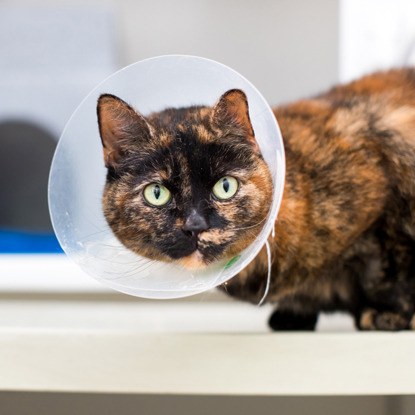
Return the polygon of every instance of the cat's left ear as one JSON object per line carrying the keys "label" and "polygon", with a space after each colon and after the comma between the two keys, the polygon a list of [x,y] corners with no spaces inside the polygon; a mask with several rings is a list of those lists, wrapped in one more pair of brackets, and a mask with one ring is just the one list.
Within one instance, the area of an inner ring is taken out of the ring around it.
{"label": "cat's left ear", "polygon": [[150,128],[145,118],[129,105],[121,99],[115,96],[108,94],[103,94],[98,98],[97,110],[99,129],[103,147],[105,166],[116,169],[132,144],[139,142],[144,143],[149,141],[151,136]]}
{"label": "cat's left ear", "polygon": [[248,142],[252,145],[255,150],[259,152],[259,147],[255,137],[254,131],[250,120],[248,102],[246,94],[241,90],[235,88],[224,93],[219,99],[213,108],[213,114],[212,118],[213,124],[222,130],[227,130],[230,132],[240,132]]}

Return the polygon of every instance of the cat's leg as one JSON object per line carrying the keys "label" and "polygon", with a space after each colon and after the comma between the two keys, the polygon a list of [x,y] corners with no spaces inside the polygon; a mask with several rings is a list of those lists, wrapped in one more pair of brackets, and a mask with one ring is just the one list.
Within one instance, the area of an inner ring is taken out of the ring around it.
{"label": "cat's leg", "polygon": [[358,284],[361,295],[358,306],[353,312],[357,328],[361,330],[378,330],[393,331],[409,329],[414,311],[413,285],[414,281],[413,275],[415,270],[414,246],[412,242],[402,238],[388,238],[389,232],[379,231],[377,235],[377,251],[373,250],[375,254],[361,262]]}
{"label": "cat's leg", "polygon": [[406,330],[410,328],[410,323],[411,317],[404,313],[400,313],[395,311],[377,310],[373,308],[365,308],[356,322],[357,326],[360,330],[378,330],[393,331]]}
{"label": "cat's leg", "polygon": [[275,331],[292,331],[296,330],[303,331],[310,331],[314,330],[317,321],[318,313],[312,314],[300,314],[285,310],[280,310],[276,309],[271,316],[268,323],[270,328]]}
{"label": "cat's leg", "polygon": [[414,311],[414,304],[410,294],[405,288],[405,285],[398,286],[396,282],[391,285],[386,278],[384,282],[379,284],[366,293],[368,297],[367,305],[363,307],[360,312],[355,315],[355,320],[357,328],[361,330],[380,330],[391,331],[406,330],[411,328],[411,321]]}

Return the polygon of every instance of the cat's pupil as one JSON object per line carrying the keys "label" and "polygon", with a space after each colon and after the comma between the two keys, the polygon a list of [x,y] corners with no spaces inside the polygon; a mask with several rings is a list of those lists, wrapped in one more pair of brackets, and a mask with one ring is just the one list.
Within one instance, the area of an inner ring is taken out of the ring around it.
{"label": "cat's pupil", "polygon": [[154,188],[154,195],[156,199],[159,199],[161,192],[160,188],[157,184]]}
{"label": "cat's pupil", "polygon": [[226,193],[229,191],[229,187],[230,187],[228,179],[225,178],[223,181],[223,188]]}

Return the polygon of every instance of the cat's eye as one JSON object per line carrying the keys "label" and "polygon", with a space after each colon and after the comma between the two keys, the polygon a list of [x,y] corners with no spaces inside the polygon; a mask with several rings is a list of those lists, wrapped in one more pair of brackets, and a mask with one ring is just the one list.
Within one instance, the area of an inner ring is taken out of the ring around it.
{"label": "cat's eye", "polygon": [[220,200],[227,200],[234,196],[238,189],[238,181],[234,178],[230,176],[227,176],[220,179],[214,186],[212,190],[215,197]]}
{"label": "cat's eye", "polygon": [[147,185],[145,189],[143,194],[146,201],[151,205],[159,207],[167,205],[171,199],[171,192],[164,186],[160,184],[155,183]]}

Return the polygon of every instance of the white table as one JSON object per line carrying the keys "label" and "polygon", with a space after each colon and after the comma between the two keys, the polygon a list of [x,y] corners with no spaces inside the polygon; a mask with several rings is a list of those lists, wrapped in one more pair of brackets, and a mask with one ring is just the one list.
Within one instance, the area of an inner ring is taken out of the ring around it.
{"label": "white table", "polygon": [[[108,291],[78,272],[64,257],[12,257],[0,257],[0,391],[0,408],[5,401],[18,405],[24,395],[32,403],[36,397],[67,399],[72,394],[96,400],[120,394],[131,400],[140,397],[140,406],[144,400],[152,407],[163,401],[169,407],[175,403],[185,411],[185,404],[193,396],[199,402],[212,397],[207,405],[220,405],[218,399],[232,399],[243,407],[256,398],[261,405],[268,399],[278,399],[280,407],[291,395],[296,403],[302,396],[312,408],[311,396],[324,396],[336,408],[338,400],[359,396],[404,395],[415,395],[415,332],[388,333],[382,332],[367,333],[354,331],[350,318],[339,315],[332,317],[324,316],[319,320],[317,333],[270,333],[266,323],[271,307],[255,307],[209,293],[183,301],[144,301]],[[377,399],[368,414],[388,413],[378,411],[393,407]],[[411,413],[414,403],[409,401],[410,411],[394,411],[394,415]],[[367,407],[367,398],[362,398],[361,407]]]}

